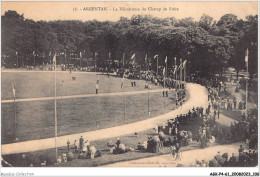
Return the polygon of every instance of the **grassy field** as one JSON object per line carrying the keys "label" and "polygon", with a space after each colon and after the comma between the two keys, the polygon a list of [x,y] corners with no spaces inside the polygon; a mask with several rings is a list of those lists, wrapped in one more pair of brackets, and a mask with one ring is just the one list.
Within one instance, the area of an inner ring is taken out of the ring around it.
{"label": "grassy field", "polygon": [[[1,83],[1,96],[2,100],[6,100],[13,99],[12,84],[14,83],[16,87],[16,98],[28,98],[49,97],[54,96],[54,72],[29,72],[2,72],[1,75],[2,82]],[[71,74],[67,71],[62,72],[57,72],[57,96],[63,95],[66,96],[72,95],[91,94],[95,94],[96,88],[96,83],[99,78],[99,93],[123,92],[123,89],[121,89],[122,78],[117,77],[113,76],[107,77],[107,75],[103,75],[99,74],[95,75],[94,73],[78,72],[76,73],[72,72]],[[125,79],[125,85],[126,87],[125,91],[137,91],[144,90],[144,87],[147,83],[143,80],[135,80],[137,83],[136,87],[131,87],[132,80]],[[151,89],[158,89],[163,87],[153,85]],[[61,87],[61,81],[64,81],[63,87]],[[76,80],[72,80],[72,77],[76,77]]]}
{"label": "grassy field", "polygon": [[[78,98],[57,100],[58,131],[59,136],[116,126],[149,118],[148,113],[148,94],[139,94],[135,95],[130,95],[126,96],[126,108],[125,105],[125,96],[101,96],[85,98]],[[47,100],[43,101],[16,102],[16,130],[14,123],[14,103],[6,103],[2,104],[1,120],[2,126],[2,144],[13,142],[15,136],[21,141],[54,137],[54,100]],[[52,96],[53,87],[50,83],[53,79],[53,74],[48,72],[40,73],[27,72],[25,73],[2,73],[2,94],[2,99],[10,99],[12,95],[12,90],[11,83],[16,82],[17,97],[22,98],[43,97]],[[57,74],[60,81],[64,78],[63,94],[68,95],[94,93],[96,80],[94,74],[85,74],[77,73],[77,80],[72,82],[71,78],[64,79],[70,73],[64,72]],[[167,98],[163,98],[161,93],[150,93],[149,99],[150,117],[162,114],[174,109],[175,97],[174,91]],[[100,82],[100,89],[103,93],[108,92],[114,92],[121,91],[120,83],[122,79],[115,77],[99,76]],[[137,80],[137,87],[127,87],[128,91],[144,90],[145,81]],[[129,86],[131,81],[126,79],[126,82]],[[152,88],[161,88],[157,86],[152,86]],[[124,108],[126,112],[124,117]]]}

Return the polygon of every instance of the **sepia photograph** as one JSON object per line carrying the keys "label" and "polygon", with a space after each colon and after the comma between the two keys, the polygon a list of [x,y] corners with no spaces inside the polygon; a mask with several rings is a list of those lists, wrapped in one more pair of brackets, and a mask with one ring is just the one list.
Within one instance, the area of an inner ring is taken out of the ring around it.
{"label": "sepia photograph", "polygon": [[[21,167],[28,169],[39,169],[33,167],[54,167],[51,169],[65,169],[60,167],[86,167],[128,167],[171,167],[172,172],[176,169],[185,171],[185,167],[215,169],[209,176],[259,176],[258,161],[258,1],[252,1],[127,1],[52,1],[1,1],[1,166],[5,170]],[[235,166],[235,171],[225,173],[221,171]],[[36,176],[22,172],[13,176]],[[1,176],[10,176],[10,172],[1,171]],[[251,167],[251,171],[238,167]]]}

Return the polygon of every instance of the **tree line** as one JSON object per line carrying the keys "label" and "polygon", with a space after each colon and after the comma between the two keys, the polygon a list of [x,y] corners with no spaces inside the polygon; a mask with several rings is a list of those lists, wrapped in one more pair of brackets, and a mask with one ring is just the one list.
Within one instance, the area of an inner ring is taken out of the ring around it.
{"label": "tree line", "polygon": [[208,15],[203,14],[199,21],[194,21],[192,17],[180,19],[173,17],[163,19],[149,15],[135,15],[130,18],[121,17],[117,22],[109,21],[102,21],[92,20],[83,22],[78,20],[36,21],[26,19],[15,11],[6,11],[2,18],[2,66],[9,67],[15,67],[17,62],[17,54],[19,58],[18,65],[22,66],[26,64],[34,64],[35,56],[37,64],[46,63],[50,62],[51,57],[56,52],[60,57],[75,58],[82,56],[86,58],[93,58],[97,51],[98,57],[97,65],[104,65],[108,59],[108,55],[111,51],[111,59],[117,60],[122,63],[123,52],[125,55],[125,62],[128,63],[132,55],[135,53],[137,64],[144,66],[146,54],[152,67],[156,68],[156,60],[154,60],[154,55],[159,54],[159,65],[163,65],[167,55],[168,58],[168,66],[174,66],[174,57],[177,57],[177,65],[180,58],[187,60],[189,65],[189,72],[200,72],[205,75],[217,73],[221,73],[224,67],[232,66],[238,71],[245,69],[245,50],[249,49],[249,72],[252,74],[257,73],[258,19],[257,15],[248,15],[245,20],[239,19],[234,14],[229,14],[223,15],[218,22]]}

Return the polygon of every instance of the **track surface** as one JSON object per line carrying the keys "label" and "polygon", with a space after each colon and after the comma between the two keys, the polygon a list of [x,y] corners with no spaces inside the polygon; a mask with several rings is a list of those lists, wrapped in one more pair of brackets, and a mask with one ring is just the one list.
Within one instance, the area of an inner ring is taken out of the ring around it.
{"label": "track surface", "polygon": [[197,159],[199,161],[205,160],[207,162],[211,160],[220,152],[220,156],[221,155],[225,153],[228,153],[230,158],[231,157],[233,152],[235,154],[234,155],[238,156],[238,150],[240,145],[244,145],[242,146],[245,147],[244,143],[233,143],[235,144],[226,145],[222,145],[214,146],[203,149],[198,149],[187,151],[181,152],[181,160],[177,161],[174,160],[170,154],[158,156],[147,158],[145,158],[123,162],[115,163],[103,166],[104,167],[175,167],[179,165],[180,164],[185,167],[192,167],[192,165],[195,165]]}
{"label": "track surface", "polygon": [[[100,96],[118,96],[129,95],[133,95],[147,93],[147,90],[143,90],[145,91],[138,91],[124,92],[106,93],[93,94],[75,95],[66,96],[62,96],[62,99],[66,99],[81,98],[91,97]],[[38,98],[33,98],[17,99],[15,100],[16,102],[20,102],[37,101],[49,100],[53,100],[56,98],[54,97],[40,97]],[[156,93],[161,92],[164,90],[162,89],[158,89],[154,90],[151,90],[148,92],[152,93]],[[14,102],[15,101],[14,100],[2,100],[1,103],[10,103]],[[61,99],[60,97],[56,97],[57,100]]]}

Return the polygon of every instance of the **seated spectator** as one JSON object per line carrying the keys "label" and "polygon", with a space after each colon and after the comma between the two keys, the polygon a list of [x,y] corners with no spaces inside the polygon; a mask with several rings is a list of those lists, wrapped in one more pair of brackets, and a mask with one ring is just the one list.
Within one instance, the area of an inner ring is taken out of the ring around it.
{"label": "seated spectator", "polygon": [[62,159],[61,156],[58,156],[57,163],[59,163],[57,164],[62,163]]}

